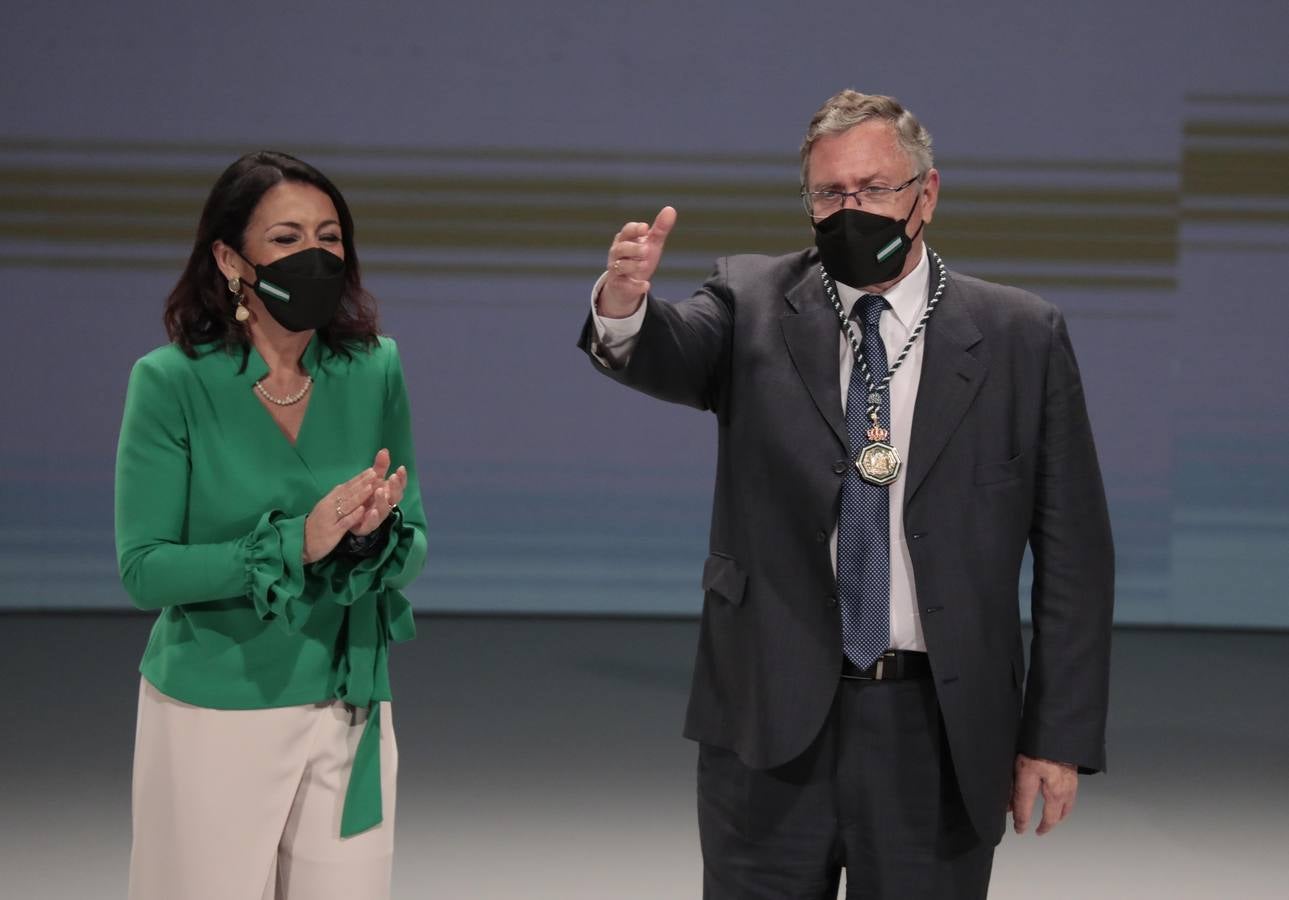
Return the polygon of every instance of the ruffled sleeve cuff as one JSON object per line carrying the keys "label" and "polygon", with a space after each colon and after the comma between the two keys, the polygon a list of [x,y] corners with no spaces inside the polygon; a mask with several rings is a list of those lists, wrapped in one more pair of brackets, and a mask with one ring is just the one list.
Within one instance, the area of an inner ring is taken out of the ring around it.
{"label": "ruffled sleeve cuff", "polygon": [[275,509],[263,515],[246,542],[246,592],[253,602],[256,613],[263,621],[278,620],[289,631],[294,631],[302,618],[299,600],[303,593],[305,581],[303,554],[305,516],[290,516]]}
{"label": "ruffled sleeve cuff", "polygon": [[404,521],[401,510],[396,508],[391,514],[392,523],[387,541],[376,554],[366,558],[356,559],[332,556],[312,567],[316,574],[327,580],[332,601],[342,605],[351,605],[368,594],[386,592],[402,597],[397,590],[412,580],[424,563],[426,544],[423,532]]}

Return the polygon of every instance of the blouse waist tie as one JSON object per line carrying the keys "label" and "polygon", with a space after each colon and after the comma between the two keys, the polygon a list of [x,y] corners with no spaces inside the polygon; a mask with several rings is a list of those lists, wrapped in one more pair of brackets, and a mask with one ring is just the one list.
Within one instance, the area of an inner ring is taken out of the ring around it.
{"label": "blouse waist tie", "polygon": [[[354,601],[348,611],[345,629],[345,644],[335,696],[352,706],[367,709],[367,718],[354,755],[342,810],[340,833],[341,838],[354,836],[380,824],[383,820],[380,739],[380,701],[391,699],[387,683],[377,687],[375,676],[379,666],[384,665],[389,640],[400,641],[408,639],[415,633],[409,616],[400,615],[391,619],[385,590],[370,593]],[[404,607],[408,604],[398,591],[392,591]]]}

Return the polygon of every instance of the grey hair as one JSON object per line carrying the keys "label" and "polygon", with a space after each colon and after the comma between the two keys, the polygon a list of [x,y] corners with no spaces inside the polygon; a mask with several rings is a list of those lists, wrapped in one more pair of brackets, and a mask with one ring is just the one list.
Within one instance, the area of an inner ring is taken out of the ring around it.
{"label": "grey hair", "polygon": [[893,128],[899,144],[914,165],[916,173],[925,173],[933,166],[932,141],[930,134],[910,111],[906,109],[893,97],[882,95],[866,95],[850,89],[845,89],[830,97],[812,117],[800,150],[801,160],[801,185],[804,190],[807,186],[810,149],[819,138],[843,133],[865,121],[878,120],[889,122]]}

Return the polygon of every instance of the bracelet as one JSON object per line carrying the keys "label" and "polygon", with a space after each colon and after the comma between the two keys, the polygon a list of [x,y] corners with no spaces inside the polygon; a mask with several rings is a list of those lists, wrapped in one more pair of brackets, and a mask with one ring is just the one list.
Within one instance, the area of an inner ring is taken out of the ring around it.
{"label": "bracelet", "polygon": [[347,531],[336,546],[335,552],[340,555],[358,559],[369,558],[378,554],[387,541],[393,524],[391,516],[387,516],[380,526],[369,534],[359,536]]}

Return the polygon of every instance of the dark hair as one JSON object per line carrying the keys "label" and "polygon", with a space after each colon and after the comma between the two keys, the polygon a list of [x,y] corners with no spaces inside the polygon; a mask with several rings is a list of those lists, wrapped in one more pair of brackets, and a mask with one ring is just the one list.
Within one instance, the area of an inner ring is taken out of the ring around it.
{"label": "dark hair", "polygon": [[354,348],[375,344],[379,330],[375,299],[362,288],[354,238],[353,218],[343,196],[331,181],[311,165],[281,152],[259,151],[242,156],[219,175],[204,205],[191,254],[181,277],[166,300],[163,318],[168,337],[192,358],[197,344],[220,343],[227,349],[249,353],[249,335],[233,320],[236,302],[215,262],[212,247],[218,240],[242,252],[247,224],[266,191],[284,181],[309,184],[328,194],[338,213],[344,250],[345,286],[340,307],[332,321],[317,333],[326,347],[347,357]]}

